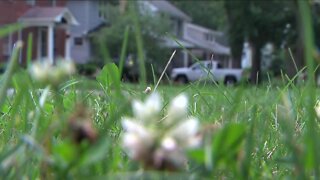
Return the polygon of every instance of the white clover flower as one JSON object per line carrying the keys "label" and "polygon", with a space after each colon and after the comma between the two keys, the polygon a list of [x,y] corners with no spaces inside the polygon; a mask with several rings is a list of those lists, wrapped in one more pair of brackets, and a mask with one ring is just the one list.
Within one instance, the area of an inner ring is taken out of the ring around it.
{"label": "white clover flower", "polygon": [[175,139],[179,146],[183,148],[189,148],[198,146],[200,144],[200,140],[197,135],[198,134],[199,124],[198,120],[194,118],[190,118],[192,119],[188,119],[181,122],[168,132],[167,135],[172,138]]}
{"label": "white clover flower", "polygon": [[132,104],[134,117],[132,118],[122,118],[122,126],[124,130],[124,133],[122,137],[122,144],[130,158],[143,162],[146,166],[157,169],[177,169],[184,165],[186,159],[183,151],[189,148],[194,148],[200,145],[201,139],[198,135],[199,123],[196,118],[187,116],[188,101],[186,95],[182,94],[173,99],[169,106],[167,113],[163,118],[160,115],[162,107],[161,99],[158,93],[153,93],[147,98],[145,102],[134,100]]}
{"label": "white clover flower", "polygon": [[51,65],[49,61],[45,61],[43,62],[37,62],[33,64],[32,65],[29,70],[30,73],[33,79],[38,80],[40,82],[46,82],[48,80],[49,76],[50,75],[48,75],[50,71]]}
{"label": "white clover flower", "polygon": [[169,125],[171,125],[171,124],[181,120],[181,119],[185,119],[187,116],[188,100],[185,94],[180,94],[172,100],[169,106],[169,107],[166,120],[165,123]]}
{"label": "white clover flower", "polygon": [[320,102],[318,99],[315,106],[315,108],[314,106],[316,113],[317,117],[320,118]]}
{"label": "white clover flower", "polygon": [[69,61],[63,60],[58,61],[56,66],[51,64],[48,60],[45,60],[41,62],[36,62],[32,64],[29,70],[29,72],[32,78],[37,81],[41,83],[45,83],[50,84],[56,86],[64,80],[68,76],[74,74],[76,70],[74,65],[73,63]]}
{"label": "white clover flower", "polygon": [[150,119],[155,118],[160,112],[162,103],[160,97],[157,93],[152,93],[148,98],[145,103],[142,103],[142,102],[138,100],[134,100],[133,103],[133,111],[134,115],[137,119],[138,120],[146,123],[151,122]]}
{"label": "white clover flower", "polygon": [[57,62],[57,66],[59,70],[60,69],[63,73],[67,75],[71,75],[75,73],[76,73],[76,68],[73,62],[68,60],[61,60]]}

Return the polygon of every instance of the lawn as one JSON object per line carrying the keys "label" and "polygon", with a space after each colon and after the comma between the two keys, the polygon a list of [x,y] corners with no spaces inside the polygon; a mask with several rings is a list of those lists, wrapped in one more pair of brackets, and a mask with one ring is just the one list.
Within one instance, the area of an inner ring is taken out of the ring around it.
{"label": "lawn", "polygon": [[[51,85],[40,83],[25,70],[20,70],[12,76],[10,85],[16,90],[14,94],[6,97],[1,109],[0,171],[1,177],[15,179],[24,177],[32,179],[39,178],[76,178],[99,177],[117,179],[142,179],[166,178],[177,179],[226,178],[230,179],[239,178],[246,179],[269,178],[275,179],[316,176],[319,161],[317,148],[318,130],[318,122],[313,108],[315,104],[310,105],[309,86],[300,86],[288,83],[276,86],[268,83],[260,86],[239,85],[234,87],[204,83],[195,83],[177,86],[173,84],[161,85],[157,89],[162,105],[156,117],[152,113],[150,121],[154,117],[153,132],[167,132],[172,126],[164,126],[160,122],[170,108],[170,104],[178,94],[184,93],[189,102],[186,106],[187,117],[193,117],[199,120],[199,127],[196,135],[200,137],[200,142],[195,148],[188,148],[182,145],[178,151],[163,153],[161,166],[148,162],[153,153],[144,152],[143,158],[132,158],[130,150],[126,149],[123,138],[127,132],[123,122],[123,117],[138,117],[132,104],[136,100],[147,101],[152,93],[144,93],[145,85],[124,83],[102,75],[108,74],[113,71],[102,72],[98,80],[75,77],[62,80],[60,84]],[[155,101],[150,101],[152,105],[143,104],[142,113],[154,112],[152,108]],[[175,157],[171,157],[171,153],[184,159],[183,164],[175,163]],[[174,113],[178,113],[184,109],[177,109]],[[188,131],[186,127],[185,135],[188,139]],[[157,142],[152,148],[158,148]]]}
{"label": "lawn", "polygon": [[[22,43],[17,43],[14,49],[5,73],[1,76],[0,97],[0,177],[4,179],[87,179],[91,178],[116,179],[319,179],[320,156],[319,133],[320,105],[316,103],[319,98],[319,91],[312,80],[315,72],[314,53],[312,28],[306,12],[307,2],[298,1],[303,21],[306,68],[309,79],[305,84],[294,84],[302,69],[292,80],[283,73],[281,79],[258,85],[240,84],[234,87],[227,87],[223,85],[197,82],[179,86],[161,81],[158,87],[153,83],[146,85],[146,69],[143,58],[144,50],[139,31],[135,31],[141,79],[140,84],[130,84],[120,81],[121,68],[111,63],[105,48],[101,50],[106,60],[105,66],[96,79],[88,79],[78,76],[75,72],[74,66],[67,61],[58,62],[56,67],[45,63],[29,63],[27,69],[15,68]],[[125,57],[125,42],[124,40],[121,60]],[[8,34],[11,30],[3,29],[0,34]],[[152,88],[150,92],[144,92],[148,85]]]}

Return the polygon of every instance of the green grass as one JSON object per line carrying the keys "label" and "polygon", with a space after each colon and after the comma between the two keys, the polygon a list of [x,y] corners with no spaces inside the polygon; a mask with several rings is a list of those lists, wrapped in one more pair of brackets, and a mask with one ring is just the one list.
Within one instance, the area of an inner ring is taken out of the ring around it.
{"label": "green grass", "polygon": [[[175,172],[155,170],[130,159],[121,146],[121,139],[123,132],[121,124],[121,117],[133,115],[131,103],[135,99],[144,100],[149,96],[144,93],[146,76],[142,78],[142,84],[131,84],[120,81],[121,68],[111,64],[106,65],[96,79],[89,79],[75,75],[54,88],[49,84],[40,84],[31,78],[27,70],[15,68],[14,64],[17,60],[16,54],[19,49],[15,49],[11,60],[11,64],[5,74],[1,76],[0,103],[0,177],[4,179],[72,179],[102,178],[107,179],[267,179],[317,179],[319,168],[319,118],[315,115],[314,107],[320,91],[314,84],[311,79],[305,84],[294,85],[295,77],[289,80],[285,75],[279,80],[271,80],[259,86],[241,85],[233,87],[226,87],[221,84],[196,82],[185,85],[176,85],[172,82],[165,84],[160,83],[157,92],[161,95],[163,103],[161,114],[165,114],[171,100],[180,93],[185,93],[189,99],[188,114],[199,119],[201,124],[200,133],[203,138],[202,145],[198,148],[187,152],[187,162],[185,167]],[[137,27],[136,36],[139,56],[143,56],[143,44],[139,35],[140,29],[137,19],[134,19]],[[125,56],[128,33],[126,30],[121,56],[122,62]],[[308,50],[308,73],[313,77],[312,58]],[[308,48],[312,50],[311,34],[306,30],[305,35]],[[15,25],[0,31],[0,37],[19,27]],[[302,0],[299,5],[303,16],[309,12]],[[14,88],[15,92],[11,97],[6,94],[8,87]],[[103,55],[106,62],[110,62],[109,52],[105,51]],[[145,76],[143,61],[140,61],[141,75]],[[153,90],[157,81],[154,76],[154,83],[149,85]],[[31,35],[27,44],[32,44]],[[311,24],[304,24],[307,29]],[[31,55],[29,50],[28,61]],[[308,21],[308,17],[303,17]]]}
{"label": "green grass", "polygon": [[[13,76],[14,87],[17,91],[13,97],[7,97],[2,109],[1,122],[0,160],[2,177],[13,178],[29,177],[33,179],[37,177],[50,178],[117,177],[146,176],[173,177],[186,177],[190,175],[207,178],[211,177],[232,179],[238,177],[245,179],[249,178],[293,178],[300,174],[309,177],[313,175],[308,157],[307,145],[310,140],[307,135],[305,125],[306,120],[309,116],[307,107],[308,101],[308,87],[302,87],[292,86],[287,89],[283,86],[273,87],[245,87],[239,86],[230,88],[222,86],[218,89],[215,84],[200,84],[196,83],[182,86],[163,85],[159,86],[158,91],[163,98],[164,106],[163,112],[172,98],[182,92],[187,94],[189,98],[188,113],[198,118],[204,129],[215,123],[219,123],[223,126],[217,130],[211,130],[213,135],[211,140],[205,143],[203,147],[189,153],[190,162],[187,169],[178,173],[143,171],[146,173],[139,176],[139,164],[129,159],[121,149],[120,138],[122,130],[119,119],[123,116],[132,116],[131,103],[132,99],[144,99],[147,95],[143,93],[145,87],[135,84],[121,83],[121,95],[115,92],[115,86],[111,83],[106,87],[94,80],[77,79],[68,81],[61,89],[55,92],[51,90],[47,93],[39,93],[39,86],[33,84],[24,71]],[[79,108],[79,103],[86,105],[86,109],[91,112],[91,116],[87,117],[93,123],[98,135],[97,140],[92,144],[87,141],[76,143],[72,140],[77,131],[69,124],[70,118]],[[57,94],[63,97],[63,105],[56,98]],[[228,93],[228,100],[221,92]],[[205,149],[209,146],[211,150],[206,153]],[[90,84],[87,88],[80,86]],[[317,140],[315,136],[311,141]]]}

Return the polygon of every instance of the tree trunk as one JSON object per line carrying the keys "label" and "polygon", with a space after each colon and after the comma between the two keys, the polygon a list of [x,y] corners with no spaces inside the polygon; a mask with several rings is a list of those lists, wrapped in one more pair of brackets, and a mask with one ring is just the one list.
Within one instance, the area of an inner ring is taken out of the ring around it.
{"label": "tree trunk", "polygon": [[235,68],[241,68],[241,57],[236,57],[232,59],[232,67]]}
{"label": "tree trunk", "polygon": [[119,3],[120,12],[121,14],[125,13],[127,5],[127,0],[120,0]]}
{"label": "tree trunk", "polygon": [[262,46],[261,43],[256,42],[252,42],[250,43],[251,45],[253,54],[252,55],[252,66],[250,78],[251,83],[255,84],[259,84],[262,80],[260,68],[261,64],[261,50]]}
{"label": "tree trunk", "polygon": [[231,54],[232,62],[234,68],[237,68],[241,67],[241,62],[243,46],[244,34],[243,30],[243,26],[240,22],[239,18],[241,18],[236,12],[235,14],[234,8],[237,7],[247,6],[246,3],[240,2],[226,1],[224,5],[226,12],[229,25],[228,31],[229,33],[229,42],[231,50]]}
{"label": "tree trunk", "polygon": [[[304,43],[303,38],[302,21],[299,13],[296,13],[295,16],[297,26],[296,29],[298,32],[297,37],[294,44],[289,44],[292,45],[288,47],[288,49],[286,49],[288,55],[286,56],[288,57],[286,60],[286,71],[289,77],[292,78],[303,68],[305,64],[304,59]],[[295,12],[298,12],[298,9],[297,0],[295,0],[293,8],[295,9]],[[292,58],[289,51],[289,49],[289,47],[292,53]]]}

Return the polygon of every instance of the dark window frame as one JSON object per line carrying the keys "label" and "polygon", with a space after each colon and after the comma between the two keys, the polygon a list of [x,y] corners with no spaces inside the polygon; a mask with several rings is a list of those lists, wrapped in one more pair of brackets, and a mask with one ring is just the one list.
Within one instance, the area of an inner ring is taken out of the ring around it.
{"label": "dark window frame", "polygon": [[75,37],[74,40],[74,45],[78,46],[82,46],[83,44],[83,37]]}

